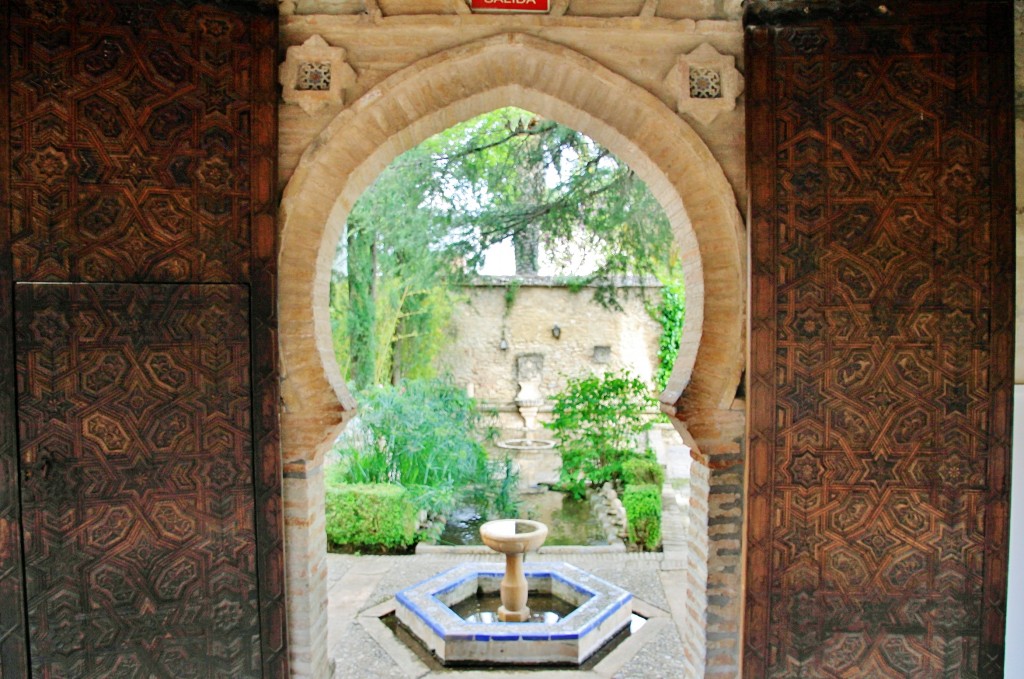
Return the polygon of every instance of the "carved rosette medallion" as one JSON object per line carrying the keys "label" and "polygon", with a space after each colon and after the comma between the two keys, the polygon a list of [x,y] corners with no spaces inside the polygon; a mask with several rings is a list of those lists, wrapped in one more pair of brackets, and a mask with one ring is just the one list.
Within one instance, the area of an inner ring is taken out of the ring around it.
{"label": "carved rosette medallion", "polygon": [[735,68],[735,56],[721,54],[710,44],[704,43],[688,54],[681,55],[666,78],[666,85],[677,96],[677,112],[689,116],[706,125],[711,123],[720,113],[735,110],[737,97],[743,92],[744,82],[742,74]]}
{"label": "carved rosette medallion", "polygon": [[340,106],[344,104],[344,90],[356,83],[356,73],[347,62],[345,48],[330,46],[320,35],[313,35],[301,45],[288,47],[285,60],[279,68],[279,77],[282,87],[282,95],[285,102],[298,105],[309,115],[329,106]]}

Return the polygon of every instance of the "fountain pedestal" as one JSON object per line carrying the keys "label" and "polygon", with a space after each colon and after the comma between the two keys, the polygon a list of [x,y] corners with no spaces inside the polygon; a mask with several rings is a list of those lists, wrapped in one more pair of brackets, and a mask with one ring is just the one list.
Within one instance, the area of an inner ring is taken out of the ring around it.
{"label": "fountain pedestal", "polygon": [[524,622],[530,619],[530,611],[527,602],[529,588],[523,569],[523,556],[528,551],[534,551],[542,545],[548,534],[547,525],[536,521],[517,519],[503,519],[485,523],[480,528],[481,537],[487,546],[506,555],[506,565],[505,574],[500,587],[502,605],[498,610],[498,618],[503,622]]}

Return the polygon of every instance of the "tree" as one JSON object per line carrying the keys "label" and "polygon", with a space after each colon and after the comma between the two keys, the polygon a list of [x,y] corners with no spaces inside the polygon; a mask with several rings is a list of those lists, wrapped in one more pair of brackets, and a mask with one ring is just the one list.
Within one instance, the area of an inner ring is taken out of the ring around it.
{"label": "tree", "polygon": [[396,159],[352,208],[339,249],[331,296],[332,314],[348,313],[347,321],[334,320],[333,328],[347,331],[347,339],[335,341],[339,362],[358,388],[417,375],[429,376],[431,362],[443,340],[444,323],[452,308],[449,292],[483,263],[484,252],[493,245],[510,239],[515,249],[517,274],[537,273],[543,252],[572,276],[571,261],[583,252],[599,265],[579,282],[597,283],[595,298],[606,306],[617,307],[612,280],[618,274],[646,274],[662,268],[670,250],[671,234],[665,213],[635,174],[608,151],[583,134],[520,109],[501,109],[467,121],[431,138]]}
{"label": "tree", "polygon": [[427,188],[427,201],[439,211],[450,226],[450,237],[470,268],[480,265],[485,249],[507,239],[513,239],[518,274],[534,271],[540,245],[557,263],[569,264],[573,254],[586,253],[599,262],[597,269],[587,275],[589,282],[608,282],[613,275],[652,273],[666,262],[672,237],[664,211],[634,172],[606,149],[578,131],[519,109],[506,108],[472,119],[428,140],[434,150],[431,160],[437,167]]}

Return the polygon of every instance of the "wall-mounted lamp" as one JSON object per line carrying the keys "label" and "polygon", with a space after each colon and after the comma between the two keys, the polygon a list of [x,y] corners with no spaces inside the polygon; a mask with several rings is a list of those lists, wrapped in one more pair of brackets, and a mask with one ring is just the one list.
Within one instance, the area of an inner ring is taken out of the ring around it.
{"label": "wall-mounted lamp", "polygon": [[552,327],[551,332],[552,335],[556,340],[560,338],[561,332],[560,328],[557,324]]}
{"label": "wall-mounted lamp", "polygon": [[509,347],[509,343],[507,341],[504,337],[502,337],[499,343],[498,348],[502,351],[507,351]]}

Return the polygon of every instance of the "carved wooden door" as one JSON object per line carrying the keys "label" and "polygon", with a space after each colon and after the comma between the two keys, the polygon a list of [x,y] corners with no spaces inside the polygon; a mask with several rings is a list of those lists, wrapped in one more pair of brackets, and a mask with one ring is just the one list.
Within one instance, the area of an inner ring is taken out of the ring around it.
{"label": "carved wooden door", "polygon": [[275,291],[276,25],[273,3],[165,2],[158,0],[14,0],[0,3],[0,238],[0,679],[59,677],[286,677],[280,454],[278,449]]}
{"label": "carved wooden door", "polygon": [[248,296],[244,286],[18,284],[16,294],[17,397],[22,481],[22,513],[32,675],[38,677],[259,677],[260,660],[253,496]]}
{"label": "carved wooden door", "polygon": [[744,673],[745,677],[1002,677],[1005,605],[1013,329],[1012,18],[1009,2],[898,2],[889,3],[752,3],[765,13],[748,16],[747,105],[751,196],[751,327],[747,573]]}

